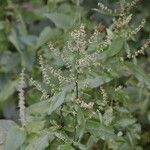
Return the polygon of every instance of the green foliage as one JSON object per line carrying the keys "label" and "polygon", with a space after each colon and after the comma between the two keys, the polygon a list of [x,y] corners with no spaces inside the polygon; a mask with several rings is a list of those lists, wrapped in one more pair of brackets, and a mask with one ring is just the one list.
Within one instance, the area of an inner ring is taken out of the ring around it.
{"label": "green foliage", "polygon": [[24,129],[18,128],[20,127],[13,122],[13,121],[6,120],[2,120],[0,121],[1,137],[1,143],[0,148],[5,150],[9,150],[10,149],[15,150],[19,148],[24,142],[26,138],[26,133]]}
{"label": "green foliage", "polygon": [[[107,3],[97,5],[97,1],[76,0],[57,0],[39,1],[30,0],[24,4],[22,1],[8,1],[0,2],[2,13],[0,17],[0,103],[2,118],[0,121],[0,149],[5,150],[72,150],[76,149],[84,150],[103,149],[122,150],[127,149],[132,150],[149,149],[149,125],[150,121],[149,104],[150,77],[149,72],[149,52],[148,50],[150,42],[149,37],[149,21],[144,25],[145,21],[141,19],[149,17],[148,8],[143,6],[149,3],[146,1],[138,4],[138,0],[133,1],[123,0]],[[10,104],[12,102],[16,102],[15,114],[21,113],[26,115],[19,115],[12,119],[10,114],[14,113]],[[26,85],[21,82],[19,83],[19,71],[24,68],[26,69],[25,74],[21,74],[21,80],[25,75]],[[18,87],[20,92],[19,101],[17,96]],[[20,120],[25,120],[25,125],[21,125]],[[20,99],[25,100],[25,105]],[[136,7],[133,12],[132,7]]]}
{"label": "green foliage", "polygon": [[62,29],[66,30],[72,27],[74,22],[74,21],[71,16],[65,14],[59,13],[48,13],[50,14],[45,14],[45,16],[55,23],[55,24],[58,28],[62,28]]}

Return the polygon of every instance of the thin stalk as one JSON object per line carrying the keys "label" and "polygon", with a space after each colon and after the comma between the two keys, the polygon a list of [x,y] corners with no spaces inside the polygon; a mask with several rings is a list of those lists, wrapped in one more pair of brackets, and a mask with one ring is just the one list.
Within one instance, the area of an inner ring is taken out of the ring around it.
{"label": "thin stalk", "polygon": [[78,78],[78,74],[77,72],[77,80],[75,81],[76,91],[76,100],[78,100],[79,96],[78,84],[78,80],[77,82]]}
{"label": "thin stalk", "polygon": [[73,138],[75,142],[76,140],[76,127],[77,119],[76,110],[74,109],[75,112],[74,117],[74,137]]}
{"label": "thin stalk", "polygon": [[[79,72],[78,73],[79,65],[79,48],[77,52],[77,57],[75,65],[76,64],[77,65],[76,72],[76,79],[75,83],[76,93],[76,100],[78,100],[79,96],[79,88],[78,84]],[[74,142],[76,139],[76,127],[77,121],[76,108],[74,107],[75,114],[74,115]]]}
{"label": "thin stalk", "polygon": [[107,143],[105,141],[104,143],[103,150],[106,150]]}
{"label": "thin stalk", "polygon": [[78,73],[79,67],[79,50],[78,48],[77,54],[77,58],[76,62],[77,66],[76,73],[76,79],[75,83],[76,87],[76,98],[78,101],[79,95],[79,89],[78,84],[79,72]]}
{"label": "thin stalk", "polygon": [[60,116],[61,128],[65,127],[64,126],[64,120],[63,111],[63,107],[64,105],[62,103],[60,110]]}
{"label": "thin stalk", "polygon": [[81,15],[80,4],[80,0],[76,0],[76,6],[78,11],[77,12],[77,16],[76,14],[78,22],[80,25],[81,21]]}

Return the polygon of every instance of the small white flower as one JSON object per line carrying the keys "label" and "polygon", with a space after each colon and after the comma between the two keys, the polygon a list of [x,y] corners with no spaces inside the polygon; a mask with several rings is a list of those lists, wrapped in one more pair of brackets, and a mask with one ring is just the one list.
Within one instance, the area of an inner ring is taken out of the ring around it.
{"label": "small white flower", "polygon": [[122,136],[123,134],[120,130],[117,134],[118,137]]}

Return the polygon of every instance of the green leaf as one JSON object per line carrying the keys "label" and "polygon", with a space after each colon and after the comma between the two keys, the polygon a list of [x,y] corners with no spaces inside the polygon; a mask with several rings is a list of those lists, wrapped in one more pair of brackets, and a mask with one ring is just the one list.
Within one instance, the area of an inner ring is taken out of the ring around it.
{"label": "green leaf", "polygon": [[71,28],[73,26],[74,22],[73,18],[70,16],[66,14],[58,13],[48,13],[43,15],[48,18],[53,22],[54,22],[57,27],[65,30]]}
{"label": "green leaf", "polygon": [[20,63],[20,58],[18,52],[14,53],[16,52],[5,51],[7,52],[2,53],[0,56],[0,60],[1,72],[3,72],[7,73],[15,70],[13,69],[18,66],[17,65]]}
{"label": "green leaf", "polygon": [[86,122],[84,116],[84,115],[81,109],[79,108],[78,107],[77,114],[77,120],[78,124],[77,129],[76,133],[77,131],[76,135],[78,138],[78,143],[80,141],[84,133],[85,129]]}
{"label": "green leaf", "polygon": [[27,114],[46,114],[47,113],[50,106],[50,102],[48,101],[43,101],[30,105],[27,109]]}
{"label": "green leaf", "polygon": [[[26,43],[22,43],[23,41],[21,42],[23,35],[19,36],[19,34],[18,36],[15,30],[12,30],[11,34],[9,35],[9,39],[12,44],[13,44],[20,54],[22,59],[22,65],[24,66],[30,70],[32,69],[32,66],[34,62],[35,56],[35,50],[31,48],[32,49],[26,48],[28,45],[23,45]],[[32,45],[34,44],[33,42]]]}
{"label": "green leaf", "polygon": [[[97,76],[97,77],[90,79],[86,79],[87,86],[93,88],[99,87],[99,86],[112,80],[110,77],[104,76]],[[81,83],[81,87],[82,86],[85,84]]]}
{"label": "green leaf", "polygon": [[5,129],[3,130],[7,131],[11,128],[15,126],[17,126],[16,123],[10,120],[0,120],[0,128]]}
{"label": "green leaf", "polygon": [[77,142],[72,143],[81,150],[88,150],[88,148],[84,145]]}
{"label": "green leaf", "polygon": [[18,41],[18,37],[14,29],[13,31],[12,29],[11,33],[8,38],[9,38],[9,41],[14,45],[17,50],[21,53],[21,49],[20,45]]}
{"label": "green leaf", "polygon": [[92,121],[88,121],[86,127],[89,132],[96,137],[98,137],[104,140],[109,139],[111,139],[115,137],[114,131],[113,128],[101,125],[99,122]]}
{"label": "green leaf", "polygon": [[31,71],[32,69],[33,63],[34,65],[35,55],[35,50],[34,49],[30,49],[29,51],[29,49],[25,49],[24,51],[23,49],[21,54],[22,60],[22,64],[23,66]]}
{"label": "green leaf", "polygon": [[16,87],[18,82],[16,81],[11,81],[7,83],[5,87],[4,87],[0,93],[0,102],[2,102],[6,100],[16,91]]}
{"label": "green leaf", "polygon": [[122,48],[124,43],[124,39],[122,38],[118,38],[114,40],[113,40],[109,48],[106,52],[108,57],[111,57],[115,55],[120,52],[120,51]]}
{"label": "green leaf", "polygon": [[49,99],[50,100],[40,102],[32,105],[27,108],[27,113],[28,115],[33,114],[43,114],[41,115],[48,113],[50,114],[60,106],[64,101],[65,95],[65,91],[61,92],[56,95],[55,95]]}
{"label": "green leaf", "polygon": [[27,35],[27,31],[28,33],[26,26],[26,24],[23,17],[17,8],[16,10],[15,8],[16,14],[16,15],[18,23],[18,29],[21,35]]}
{"label": "green leaf", "polygon": [[26,148],[25,150],[45,150],[46,148],[47,146],[48,148],[49,142],[50,140],[51,142],[54,138],[54,136],[49,133],[46,133],[46,134],[38,136],[39,137],[34,137],[30,142],[30,143]]}
{"label": "green leaf", "polygon": [[124,65],[126,65],[131,73],[132,74],[141,82],[148,86],[149,89],[150,87],[150,76],[140,67],[139,66],[129,62],[128,62]]}
{"label": "green leaf", "polygon": [[29,47],[33,47],[33,44],[34,46],[37,39],[37,37],[32,35],[26,35],[24,36],[20,36],[20,41],[24,44]]}
{"label": "green leaf", "polygon": [[13,121],[7,120],[0,120],[0,128],[3,132],[3,142],[1,142],[0,149],[9,150],[17,150],[24,142],[26,138],[26,134],[24,129],[20,129],[17,124],[16,125]]}
{"label": "green leaf", "polygon": [[128,127],[128,126],[133,124],[137,121],[133,118],[121,118],[121,119],[115,122],[115,126],[118,126],[121,127],[119,126],[124,127]]}
{"label": "green leaf", "polygon": [[44,127],[45,123],[45,121],[34,121],[36,120],[32,121],[28,123],[27,123],[26,127],[28,132],[33,133],[37,133],[41,131]]}
{"label": "green leaf", "polygon": [[52,30],[50,27],[45,27],[40,34],[38,40],[37,38],[37,42],[36,49],[37,49],[48,41],[50,35]]}
{"label": "green leaf", "polygon": [[13,150],[17,150],[24,142],[26,138],[26,134],[24,130],[17,127],[13,127],[12,129],[8,131],[6,143],[5,149],[7,150],[11,150],[9,149]]}
{"label": "green leaf", "polygon": [[65,35],[60,29],[56,28],[52,29],[49,27],[45,27],[40,34],[37,40],[35,47],[35,49],[37,49],[44,45],[45,44],[49,43],[47,42],[52,42],[56,43],[56,42],[60,44],[64,44],[63,43],[65,39]]}
{"label": "green leaf", "polygon": [[71,146],[67,144],[63,145],[61,145],[56,149],[59,150],[73,150],[75,149]]}
{"label": "green leaf", "polygon": [[66,92],[64,91],[61,92],[57,95],[56,95],[52,101],[52,102],[48,111],[49,115],[50,114],[60,106],[61,106],[61,105],[64,101]]}

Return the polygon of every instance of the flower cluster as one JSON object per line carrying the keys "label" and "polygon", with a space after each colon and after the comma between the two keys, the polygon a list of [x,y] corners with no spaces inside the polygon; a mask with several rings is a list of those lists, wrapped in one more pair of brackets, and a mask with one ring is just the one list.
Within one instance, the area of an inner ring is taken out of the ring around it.
{"label": "flower cluster", "polygon": [[43,79],[44,83],[49,84],[50,84],[50,78],[47,72],[47,70],[45,66],[44,65],[43,57],[40,55],[39,60],[40,68],[42,72]]}
{"label": "flower cluster", "polygon": [[136,28],[132,31],[131,32],[130,34],[132,35],[136,35],[144,26],[146,22],[146,21],[147,20],[143,19],[138,27]]}
{"label": "flower cluster", "polygon": [[79,61],[79,66],[82,66],[80,67],[85,66],[87,67],[92,65],[91,64],[94,66],[96,66],[100,64],[96,61],[95,57],[96,59],[95,55],[91,55],[87,53],[86,52],[85,50],[84,52],[83,52],[85,57],[84,58],[80,58]]}
{"label": "flower cluster", "polygon": [[65,79],[65,77],[61,75],[61,73],[62,75],[61,70],[57,69],[56,71],[53,67],[49,67],[48,69],[53,76],[58,78],[58,79],[61,84]]}
{"label": "flower cluster", "polygon": [[85,103],[84,101],[81,101],[81,107],[87,109],[92,109],[94,105],[94,102]]}
{"label": "flower cluster", "polygon": [[94,39],[96,42],[96,38],[99,34],[99,32],[97,28],[95,28],[94,31],[93,35],[92,35],[88,41],[89,44],[90,42],[90,44],[94,42]]}
{"label": "flower cluster", "polygon": [[111,46],[112,41],[110,36],[106,36],[106,38],[103,43],[100,44],[98,51],[99,53],[99,49],[101,51],[105,51],[103,50],[108,47],[110,44]]}
{"label": "flower cluster", "polygon": [[120,91],[123,87],[124,86],[120,85],[116,88],[115,87],[115,92]]}
{"label": "flower cluster", "polygon": [[113,26],[114,24],[114,28],[119,29],[126,25],[130,22],[132,18],[132,14],[130,14],[130,15],[126,17],[127,16],[120,17],[116,20],[112,20],[114,21]]}
{"label": "flower cluster", "polygon": [[51,42],[47,44],[49,45],[48,46],[50,50],[54,50],[55,49],[53,44]]}
{"label": "flower cluster", "polygon": [[139,0],[132,0],[132,1],[127,3],[126,7],[126,11],[129,12],[136,4]]}
{"label": "flower cluster", "polygon": [[142,47],[140,49],[136,51],[132,54],[128,54],[127,57],[130,58],[134,58],[140,55],[141,54],[145,55],[144,54],[146,53],[144,52],[146,48],[150,45],[150,39],[149,39],[147,40],[146,40]]}
{"label": "flower cluster", "polygon": [[25,69],[22,69],[22,71],[20,77],[21,75],[20,79],[19,86],[18,92],[19,90],[19,111],[20,119],[22,127],[24,127],[26,125],[25,110],[25,99],[24,94],[25,80],[25,72],[24,74]]}
{"label": "flower cluster", "polygon": [[116,12],[116,10],[112,10],[110,9],[102,3],[100,1],[98,4],[99,9],[100,9],[105,12],[109,14],[117,13]]}
{"label": "flower cluster", "polygon": [[100,88],[100,92],[102,96],[102,102],[100,103],[99,108],[101,110],[105,109],[103,108],[107,106],[107,94],[104,88],[101,86]]}
{"label": "flower cluster", "polygon": [[[72,40],[73,38],[73,43],[69,43],[68,41],[68,48],[73,51],[84,51],[85,49],[86,43],[86,39],[85,41],[86,37],[85,29],[84,25],[81,25],[79,29],[77,30],[72,31],[71,34],[70,33]],[[74,47],[73,45],[74,43]]]}

